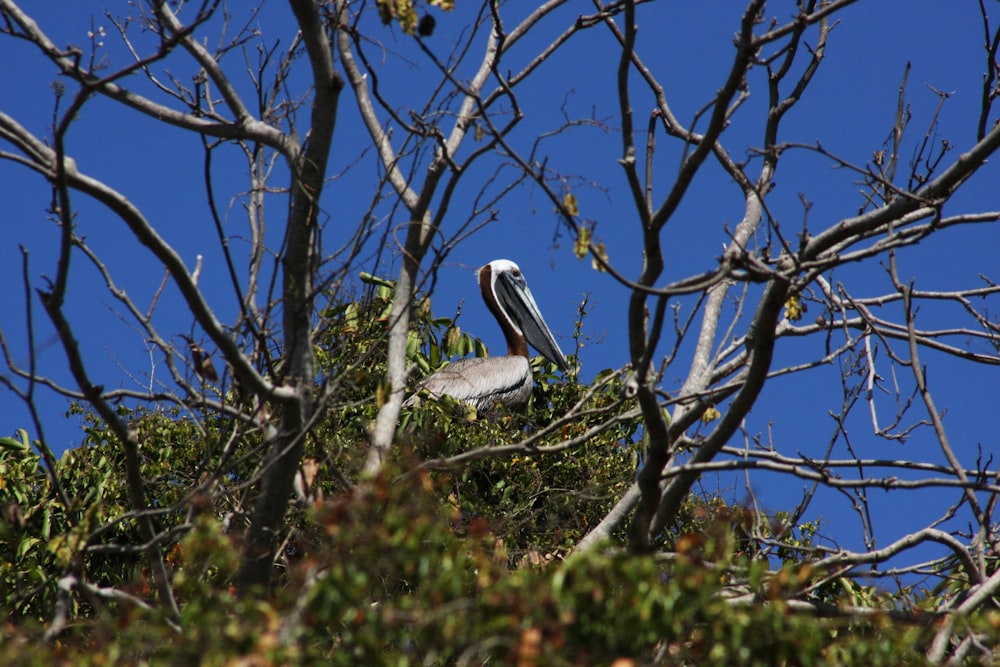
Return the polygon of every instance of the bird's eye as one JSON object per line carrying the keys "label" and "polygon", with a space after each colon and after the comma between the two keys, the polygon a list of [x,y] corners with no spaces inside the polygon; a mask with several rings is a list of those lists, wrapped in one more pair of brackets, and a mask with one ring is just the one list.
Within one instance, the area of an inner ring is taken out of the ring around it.
{"label": "bird's eye", "polygon": [[520,269],[513,269],[512,271],[512,275],[516,277],[519,277],[521,274],[522,273],[518,270]]}

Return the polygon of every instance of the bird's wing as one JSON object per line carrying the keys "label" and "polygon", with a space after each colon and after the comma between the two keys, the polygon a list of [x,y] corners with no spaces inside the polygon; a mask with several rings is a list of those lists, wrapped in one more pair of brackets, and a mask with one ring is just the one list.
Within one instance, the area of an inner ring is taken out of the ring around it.
{"label": "bird's wing", "polygon": [[473,404],[478,409],[487,408],[498,402],[504,405],[515,405],[526,401],[531,392],[532,374],[528,360],[520,356],[502,356],[479,358],[464,358],[454,362],[423,380],[418,387],[437,397],[444,395]]}

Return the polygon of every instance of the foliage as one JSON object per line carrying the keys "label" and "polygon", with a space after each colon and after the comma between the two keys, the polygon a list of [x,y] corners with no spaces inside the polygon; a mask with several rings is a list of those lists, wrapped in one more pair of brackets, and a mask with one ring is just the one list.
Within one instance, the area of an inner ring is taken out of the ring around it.
{"label": "foliage", "polygon": [[[540,566],[510,567],[510,555],[485,518],[466,522],[459,509],[441,504],[448,487],[429,473],[402,473],[387,469],[378,479],[315,506],[309,513],[309,536],[279,595],[270,602],[239,601],[226,584],[236,574],[238,541],[221,530],[217,518],[203,514],[174,550],[175,583],[185,609],[177,631],[155,612],[108,604],[52,644],[34,644],[39,624],[10,622],[0,657],[8,665],[60,664],[95,665],[111,660],[134,664],[224,664],[234,660],[305,664],[477,664],[488,661],[559,665],[607,664],[616,659],[702,665],[832,664],[919,664],[921,628],[894,624],[885,615],[868,621],[793,613],[783,599],[812,575],[795,564],[771,573],[764,562],[733,553],[731,542],[706,539],[685,538],[674,557],[632,556],[610,546]],[[733,604],[726,584],[738,574],[756,594],[753,604]]]}
{"label": "foliage", "polygon": [[[67,571],[84,573],[89,583],[98,586],[145,587],[141,551],[135,546],[143,543],[134,521],[129,518],[129,501],[120,446],[92,414],[85,415],[87,437],[84,446],[66,451],[50,475],[46,471],[39,455],[26,446],[0,449],[0,476],[4,492],[4,520],[0,525],[0,576],[5,589],[4,605],[11,612],[10,620],[47,620],[57,600],[58,580]],[[143,470],[150,490],[161,509],[155,512],[159,525],[168,534],[183,521],[190,509],[191,491],[205,466],[203,443],[191,420],[137,410],[133,415],[145,438]],[[74,614],[92,614],[96,598],[78,595],[73,598]]]}
{"label": "foliage", "polygon": [[[478,416],[449,401],[428,401],[410,412],[394,462],[367,484],[344,484],[360,464],[357,452],[376,407],[378,348],[391,293],[377,289],[368,300],[348,303],[328,311],[330,344],[323,346],[321,377],[351,377],[348,399],[314,428],[311,454],[323,457],[312,502],[293,511],[283,554],[284,574],[277,596],[267,602],[237,599],[234,588],[240,549],[236,494],[223,490],[253,471],[203,443],[221,440],[233,423],[217,420],[213,431],[199,431],[182,415],[133,411],[128,417],[146,435],[143,466],[152,492],[165,509],[156,518],[170,538],[161,544],[183,614],[176,625],[155,609],[124,598],[104,598],[95,590],[121,589],[141,601],[155,598],[137,551],[101,551],[104,545],[136,545],[140,540],[127,516],[117,443],[100,421],[87,413],[88,444],[61,457],[56,473],[72,507],[63,508],[24,432],[3,442],[0,477],[10,498],[0,544],[8,638],[0,652],[3,664],[226,664],[234,660],[305,664],[469,664],[490,661],[561,665],[608,663],[616,659],[675,664],[916,664],[922,657],[920,628],[888,618],[896,603],[886,596],[869,596],[864,606],[888,612],[868,619],[793,612],[787,600],[857,604],[842,588],[811,586],[822,577],[809,568],[808,550],[779,552],[777,562],[764,557],[765,547],[750,537],[749,523],[762,521],[781,530],[785,514],[767,518],[713,496],[690,499],[680,520],[661,537],[673,555],[631,556],[613,543],[573,556],[572,547],[609,508],[635,472],[637,418],[607,430],[572,452],[485,457],[454,470],[426,465],[469,450],[503,446],[539,431],[538,452],[583,432],[620,400],[621,385],[612,378],[596,393],[572,380],[558,384],[547,366],[526,410]],[[58,580],[70,570],[79,573],[92,588],[78,587],[72,595],[74,624],[54,643],[37,642],[59,598]],[[455,323],[424,308],[415,326],[426,363],[448,354]],[[569,405],[584,400],[591,416],[545,431]],[[808,548],[815,524],[797,526],[801,547]],[[981,632],[994,632],[989,620],[975,620]]]}

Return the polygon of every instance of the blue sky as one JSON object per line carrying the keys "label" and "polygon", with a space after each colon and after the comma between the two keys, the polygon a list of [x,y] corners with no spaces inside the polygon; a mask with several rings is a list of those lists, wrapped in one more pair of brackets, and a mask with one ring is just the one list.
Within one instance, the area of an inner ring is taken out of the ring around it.
{"label": "blue sky", "polygon": [[[907,99],[912,113],[908,150],[922,137],[939,99],[932,89],[951,92],[936,133],[964,150],[974,142],[984,60],[977,1],[955,2],[863,2],[841,13],[818,76],[783,126],[783,140],[821,145],[858,165],[866,163],[889,135],[904,67],[911,62]],[[450,314],[464,301],[460,324],[498,352],[504,341],[478,296],[471,271],[493,258],[507,257],[519,263],[564,351],[572,352],[577,303],[586,296],[590,305],[581,357],[583,378],[628,362],[624,315],[628,291],[572,256],[572,242],[539,189],[521,184],[495,207],[499,218],[456,246],[441,269],[432,302],[440,315]],[[621,150],[617,101],[613,93],[617,56],[609,32],[597,29],[577,37],[518,93],[526,117],[508,139],[526,153],[537,135],[557,129],[566,117],[590,121],[540,142],[537,157],[562,174],[579,202],[581,216],[596,223],[596,236],[607,244],[610,259],[626,276],[636,277],[639,266],[638,226],[618,161]],[[224,321],[233,318],[231,295],[204,200],[202,149],[198,139],[100,99],[89,103],[69,135],[68,149],[84,171],[106,180],[141,208],[192,267],[199,253],[207,258],[201,284]],[[730,2],[663,2],[640,6],[638,51],[659,76],[677,117],[686,122],[710,100],[728,69],[741,8]],[[31,286],[38,287],[54,272],[58,232],[45,213],[51,194],[44,180],[7,161],[0,161],[5,235],[0,251],[8,286],[0,295],[0,325],[18,363],[28,362],[21,245],[28,251]],[[108,387],[145,385],[164,376],[157,359],[80,256],[74,262],[68,312],[95,380]],[[710,269],[743,211],[739,189],[716,167],[707,164],[664,234],[668,281]],[[780,451],[820,453],[833,433],[828,411],[840,407],[839,370],[834,365],[800,377],[771,383],[746,424],[750,433],[771,433]],[[800,192],[811,202],[809,229],[820,230],[856,212],[861,202],[856,176],[805,150],[785,155],[768,205],[786,227],[797,228],[803,220]],[[974,465],[976,447],[995,452],[996,370],[926,354],[936,401],[948,410],[948,432],[966,465]],[[374,173],[353,101],[344,93],[325,196],[324,246],[331,252],[345,242],[370,202]],[[927,290],[978,286],[978,274],[996,275],[997,227],[982,225],[945,231],[928,244],[900,253],[902,275]],[[140,305],[148,305],[164,276],[144,249],[110,213],[76,193],[79,231],[104,259],[116,279]],[[28,44],[0,37],[0,60],[18,66],[0,68],[0,108],[36,133],[49,137],[55,70]],[[115,67],[126,62],[115,31],[97,4],[42,1],[28,9],[57,44],[87,44],[89,30],[104,28],[102,52]],[[434,74],[408,37],[386,28],[383,37],[387,55],[377,74],[401,107],[418,104]],[[956,499],[956,492],[872,495],[873,503],[891,503],[877,521],[879,544],[919,526]],[[235,248],[241,243],[247,169],[234,150],[215,156],[216,186]],[[941,460],[930,431],[918,431],[905,445],[877,439],[864,431],[863,410],[852,423],[860,456]],[[766,96],[759,70],[750,79],[752,96],[722,139],[737,160],[759,143]],[[857,516],[839,493],[826,491],[808,515],[823,515],[826,535],[857,548]],[[78,422],[64,419],[65,401],[38,387],[49,445],[57,452],[80,443]],[[64,358],[36,298],[32,296],[39,371],[58,382],[69,383]],[[945,212],[996,210],[998,174],[993,163],[971,180]],[[468,220],[481,184],[488,186],[497,164],[488,162],[469,174],[449,211],[446,235]],[[836,275],[859,297],[892,291],[883,267],[875,262],[839,270]],[[754,489],[768,508],[787,508],[796,502],[804,482],[755,474]],[[460,0],[455,14],[441,16],[427,46],[443,58],[474,8]],[[265,40],[287,44],[294,34],[286,5],[271,1],[259,21]],[[159,300],[156,319],[165,332],[187,333],[192,325],[174,290],[168,288]],[[682,149],[660,134],[656,156],[657,195],[665,195]],[[0,388],[0,434],[31,425],[22,404]],[[590,4],[563,10],[551,31],[525,41],[512,62],[514,68]],[[820,339],[781,341],[775,364],[815,355]],[[286,198],[276,193],[266,204],[271,238],[278,239]],[[637,127],[644,129],[652,98],[633,77]],[[704,487],[722,486],[740,500],[742,477],[705,476]],[[665,372],[664,387],[676,388],[688,370],[683,358]],[[954,317],[956,310],[926,308],[921,315],[928,327]],[[227,61],[243,93],[249,92],[241,54]],[[381,266],[359,264],[356,268],[391,276],[393,253],[383,253]],[[169,65],[181,81],[191,75],[183,58]],[[785,17],[792,3],[773,3],[769,12]],[[398,217],[380,220],[379,232],[405,221]],[[148,93],[149,86],[133,76],[124,83]],[[893,407],[885,396],[886,420]]]}

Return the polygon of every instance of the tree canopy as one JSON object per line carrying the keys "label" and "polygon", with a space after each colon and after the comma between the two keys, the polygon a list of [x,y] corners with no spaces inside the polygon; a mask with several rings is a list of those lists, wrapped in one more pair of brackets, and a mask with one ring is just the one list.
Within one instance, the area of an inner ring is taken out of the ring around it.
{"label": "tree canopy", "polygon": [[[994,153],[1000,148],[1000,36],[994,4],[955,4],[964,34],[940,27],[929,45],[917,29],[936,30],[927,8],[843,0],[805,0],[696,8],[629,0],[605,3],[290,0],[286,3],[133,2],[62,16],[0,0],[0,52],[35,64],[0,103],[0,168],[18,188],[9,282],[22,288],[0,322],[4,395],[20,416],[0,439],[0,598],[8,617],[0,658],[8,664],[202,663],[403,664],[928,664],[995,660],[1000,619],[994,512],[1000,494],[987,383],[1000,359],[999,289],[991,266],[997,220]],[[542,310],[562,315],[556,330],[572,367],[532,358],[534,386],[526,406],[478,410],[460,401],[415,394],[421,380],[462,356],[484,357],[497,325],[467,312],[479,307],[475,281],[452,284],[456,264],[478,266],[516,248]],[[891,13],[902,27],[881,43],[851,41]],[[921,49],[954,56],[932,79],[916,58]],[[53,397],[84,439],[66,448]]]}

